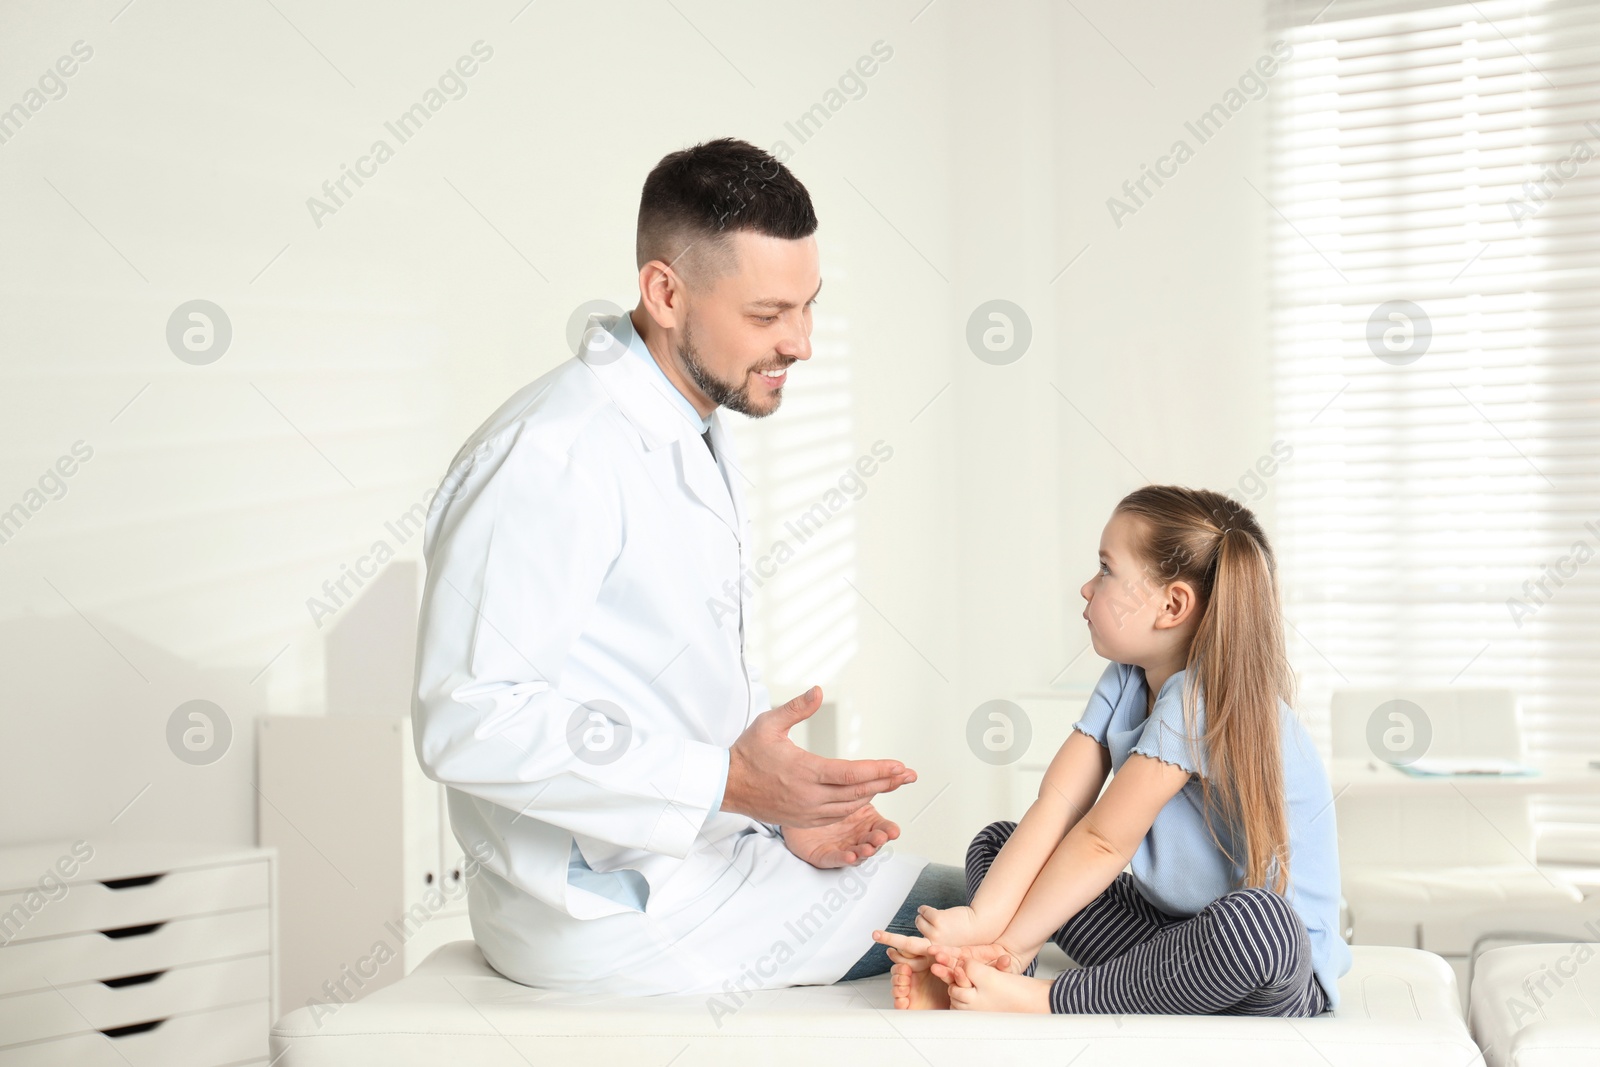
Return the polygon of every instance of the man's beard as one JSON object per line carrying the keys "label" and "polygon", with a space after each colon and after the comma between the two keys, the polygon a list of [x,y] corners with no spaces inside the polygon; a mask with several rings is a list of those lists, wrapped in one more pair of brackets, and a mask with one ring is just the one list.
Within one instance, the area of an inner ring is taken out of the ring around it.
{"label": "man's beard", "polygon": [[759,410],[753,407],[750,396],[751,380],[748,372],[736,388],[713,377],[708,369],[701,362],[693,346],[690,319],[686,316],[682,341],[676,351],[694,384],[715,404],[754,418],[764,417],[775,411],[778,405],[774,404],[770,410]]}

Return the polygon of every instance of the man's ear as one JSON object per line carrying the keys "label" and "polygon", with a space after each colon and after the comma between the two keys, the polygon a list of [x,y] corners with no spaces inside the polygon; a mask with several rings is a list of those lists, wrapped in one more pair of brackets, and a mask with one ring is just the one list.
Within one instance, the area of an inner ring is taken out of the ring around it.
{"label": "man's ear", "polygon": [[1198,610],[1198,598],[1196,592],[1188,582],[1180,580],[1171,583],[1167,586],[1164,602],[1154,621],[1154,627],[1159,630],[1179,627],[1195,616]]}
{"label": "man's ear", "polygon": [[645,264],[639,271],[639,284],[641,303],[654,322],[662,329],[675,329],[680,323],[684,312],[685,296],[685,280],[669,265],[658,258]]}

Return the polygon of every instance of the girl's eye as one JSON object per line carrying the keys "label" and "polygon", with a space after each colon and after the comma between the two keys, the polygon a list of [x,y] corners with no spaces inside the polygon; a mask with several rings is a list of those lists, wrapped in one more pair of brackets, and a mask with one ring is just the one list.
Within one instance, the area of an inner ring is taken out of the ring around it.
{"label": "girl's eye", "polygon": [[1109,575],[1109,570],[1108,565],[1100,562],[1099,570],[1101,575]]}

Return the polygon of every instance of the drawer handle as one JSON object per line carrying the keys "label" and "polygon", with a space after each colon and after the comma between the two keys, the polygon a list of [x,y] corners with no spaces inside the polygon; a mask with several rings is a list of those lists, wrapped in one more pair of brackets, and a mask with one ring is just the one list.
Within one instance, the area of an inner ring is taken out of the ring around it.
{"label": "drawer handle", "polygon": [[153,923],[98,931],[105,936],[115,939],[147,935],[155,932],[165,925],[165,921]]}
{"label": "drawer handle", "polygon": [[164,1018],[107,1029],[99,1031],[108,1038],[118,1038],[151,1031],[162,1025],[167,1020]]}
{"label": "drawer handle", "polygon": [[166,973],[165,969],[145,973],[125,976],[111,979],[101,980],[102,985],[112,988],[122,988],[128,986],[145,984],[154,981]]}
{"label": "drawer handle", "polygon": [[165,876],[164,872],[163,873],[108,880],[103,880],[101,884],[112,890],[117,890],[147,886],[153,884]]}

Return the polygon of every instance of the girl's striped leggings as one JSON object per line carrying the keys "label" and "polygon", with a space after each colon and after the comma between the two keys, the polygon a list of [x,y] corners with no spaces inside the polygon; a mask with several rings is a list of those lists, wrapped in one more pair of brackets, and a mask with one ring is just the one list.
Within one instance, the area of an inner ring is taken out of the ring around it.
{"label": "girl's striped leggings", "polygon": [[[1080,967],[1062,972],[1052,983],[1049,999],[1052,1013],[1203,1014],[1274,1016],[1313,1016],[1326,1010],[1325,995],[1311,968],[1311,947],[1305,926],[1290,904],[1267,888],[1245,888],[1222,895],[1192,917],[1172,917],[1152,907],[1135,888],[1131,874],[1126,871],[1049,938]],[[1017,822],[999,821],[987,825],[972,841],[965,860],[970,901]],[[1032,976],[1038,960],[1024,972]]]}

